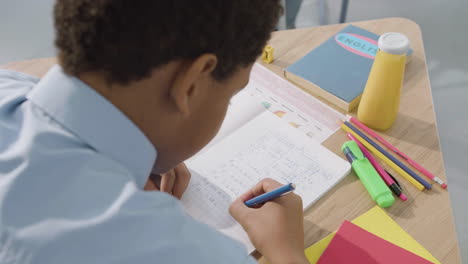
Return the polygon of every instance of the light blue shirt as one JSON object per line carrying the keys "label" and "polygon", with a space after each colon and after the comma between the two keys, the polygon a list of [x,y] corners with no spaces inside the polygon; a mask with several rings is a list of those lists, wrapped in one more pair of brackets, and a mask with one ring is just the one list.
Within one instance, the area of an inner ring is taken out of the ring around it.
{"label": "light blue shirt", "polygon": [[166,193],[142,191],[156,158],[156,152],[153,146],[139,129],[121,112],[109,102],[80,80],[66,75],[59,66],[55,66],[42,80],[15,72],[0,70],[0,263],[92,264],[123,263],[255,263],[242,245],[207,226],[197,222],[185,213],[179,201]]}

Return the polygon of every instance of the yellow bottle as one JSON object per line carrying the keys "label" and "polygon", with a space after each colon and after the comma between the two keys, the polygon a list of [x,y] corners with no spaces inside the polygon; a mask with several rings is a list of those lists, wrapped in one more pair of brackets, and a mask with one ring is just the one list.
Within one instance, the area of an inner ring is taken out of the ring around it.
{"label": "yellow bottle", "polygon": [[401,90],[403,82],[406,58],[410,43],[408,39],[405,35],[398,33],[391,32],[381,35],[378,41],[379,49],[377,53],[366,84],[359,106],[357,116],[361,122],[374,129],[383,130],[390,128],[396,119],[399,107]]}

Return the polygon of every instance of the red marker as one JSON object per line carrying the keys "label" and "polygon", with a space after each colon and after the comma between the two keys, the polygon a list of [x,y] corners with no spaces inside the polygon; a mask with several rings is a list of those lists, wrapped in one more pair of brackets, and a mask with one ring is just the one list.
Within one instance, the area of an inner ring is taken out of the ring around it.
{"label": "red marker", "polygon": [[380,166],[376,160],[370,153],[354,136],[349,133],[348,132],[348,137],[357,143],[357,144],[363,153],[366,157],[371,163],[377,171],[381,177],[387,185],[393,192],[396,196],[397,196],[402,200],[406,202],[407,198],[402,192],[402,191],[401,187],[397,184],[393,178],[389,176],[387,172]]}
{"label": "red marker", "polygon": [[413,160],[409,158],[409,157],[377,134],[354,117],[350,117],[350,121],[363,130],[372,137],[398,155],[420,172],[430,179],[439,184],[440,184],[443,189],[447,189],[447,184],[445,183],[439,178],[435,176],[428,171],[423,167]]}

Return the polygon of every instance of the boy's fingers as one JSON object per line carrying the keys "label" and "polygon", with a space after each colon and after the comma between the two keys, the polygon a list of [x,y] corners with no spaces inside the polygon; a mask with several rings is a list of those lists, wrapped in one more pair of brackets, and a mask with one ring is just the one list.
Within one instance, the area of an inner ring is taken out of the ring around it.
{"label": "boy's fingers", "polygon": [[[276,201],[276,202],[290,207],[293,206],[297,206],[298,208],[302,208],[302,201],[301,197],[293,192],[291,192],[289,193],[284,195],[273,200]],[[269,203],[265,204],[268,205],[268,204]]]}
{"label": "boy's fingers", "polygon": [[150,176],[150,180],[155,184],[159,191],[161,184],[161,176],[160,174],[156,174],[152,173]]}
{"label": "boy's fingers", "polygon": [[272,179],[267,178],[262,180],[258,183],[251,189],[242,195],[232,203],[229,209],[230,213],[238,222],[242,222],[242,220],[246,218],[249,213],[251,212],[252,208],[250,208],[245,205],[245,201],[246,201],[262,194],[276,189],[282,186],[282,184]]}
{"label": "boy's fingers", "polygon": [[189,183],[191,176],[191,174],[187,167],[186,167],[184,163],[181,163],[174,169],[175,173],[175,182],[173,190],[173,195],[179,199],[181,199],[181,198],[187,187]]}
{"label": "boy's fingers", "polygon": [[259,194],[272,191],[284,185],[282,184],[277,181],[270,178],[266,178],[262,180],[256,186],[261,193]]}
{"label": "boy's fingers", "polygon": [[258,183],[252,188],[248,191],[239,197],[245,201],[265,193],[276,189],[282,186],[282,184],[274,180],[269,178],[265,178]]}
{"label": "boy's fingers", "polygon": [[172,193],[175,181],[175,175],[174,170],[172,170],[168,172],[161,175],[161,184],[160,188],[162,192]]}
{"label": "boy's fingers", "polygon": [[241,223],[243,222],[242,220],[246,218],[251,209],[244,204],[244,200],[243,200],[240,198],[238,198],[231,204],[229,208],[229,212],[232,216],[237,222]]}
{"label": "boy's fingers", "polygon": [[158,185],[157,185],[152,177],[149,177],[149,178],[144,187],[144,190],[147,191],[159,191]]}

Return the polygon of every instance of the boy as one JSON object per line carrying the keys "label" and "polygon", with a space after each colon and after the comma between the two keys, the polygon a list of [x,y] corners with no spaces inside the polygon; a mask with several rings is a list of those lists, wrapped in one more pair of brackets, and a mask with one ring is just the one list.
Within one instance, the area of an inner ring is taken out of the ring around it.
{"label": "boy", "polygon": [[[188,184],[190,176],[182,162],[197,152],[213,138],[222,123],[230,98],[246,85],[252,65],[266,43],[281,11],[279,0],[150,0],[57,0],[54,11],[59,66],[55,66],[40,80],[30,76],[6,71],[0,73],[0,263],[255,263],[240,244],[189,217],[178,202]],[[302,203],[298,196],[290,194],[268,203],[259,208],[249,208],[244,205],[245,200],[278,187],[280,183],[266,179],[235,201],[230,208],[231,214],[246,230],[255,246],[272,263],[308,263],[304,256]],[[151,172],[159,175],[157,182],[147,181]],[[143,191],[145,184],[147,189],[160,189],[160,191]]]}

